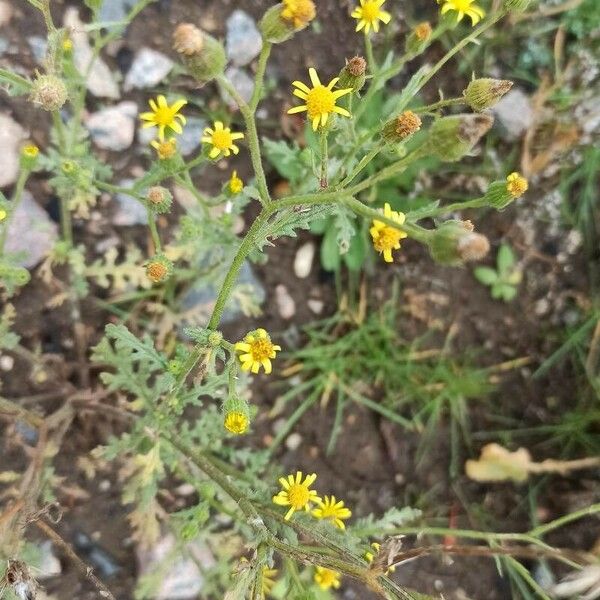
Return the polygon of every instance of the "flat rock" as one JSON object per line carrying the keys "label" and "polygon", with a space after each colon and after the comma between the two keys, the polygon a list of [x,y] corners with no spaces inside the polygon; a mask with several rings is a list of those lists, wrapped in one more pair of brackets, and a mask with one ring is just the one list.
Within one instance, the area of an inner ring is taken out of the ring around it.
{"label": "flat rock", "polygon": [[51,250],[58,236],[57,225],[51,220],[46,212],[35,202],[31,194],[25,189],[20,203],[12,216],[8,230],[5,251],[9,253],[18,253],[22,255],[17,262],[22,266],[29,269],[38,264]]}
{"label": "flat rock", "polygon": [[308,277],[311,271],[315,253],[315,245],[313,241],[304,243],[297,251],[294,260],[294,271],[297,277],[302,279]]}
{"label": "flat rock", "polygon": [[520,137],[533,123],[533,111],[531,106],[529,97],[520,88],[513,88],[494,106],[492,110],[496,118],[496,123],[500,133],[503,138],[508,141],[513,141]]}
{"label": "flat rock", "polygon": [[262,46],[262,38],[260,33],[253,18],[242,10],[239,9],[234,11],[228,19],[226,25],[227,30],[226,37],[226,51],[229,59],[235,66],[243,66],[249,64],[260,53]]}
{"label": "flat rock", "polygon": [[[141,203],[127,194],[119,193],[114,196],[115,208],[112,219],[113,224],[119,226],[125,226],[144,225],[148,224],[146,207]],[[119,181],[118,186],[128,188],[135,182],[129,178]]]}
{"label": "flat rock", "polygon": [[128,72],[125,79],[124,89],[129,90],[135,88],[140,89],[153,87],[159,84],[170,72],[174,64],[172,60],[163,54],[147,47],[138,51]]}
{"label": "flat rock", "polygon": [[137,103],[130,101],[125,101],[99,111],[88,116],[85,121],[85,125],[89,132],[94,143],[101,148],[114,151],[121,151],[130,147],[134,139],[135,131],[135,121],[138,111]]}
{"label": "flat rock", "polygon": [[2,148],[0,155],[0,188],[4,188],[11,185],[16,181],[19,169],[20,155],[20,147],[27,136],[27,132],[11,116],[0,112],[0,148]]}
{"label": "flat rock", "polygon": [[[233,86],[245,101],[249,102],[252,96],[254,89],[254,80],[242,69],[232,66],[226,70],[225,75],[231,82]],[[223,99],[232,108],[237,108],[237,104],[233,98],[226,92],[223,92]]]}
{"label": "flat rock", "polygon": [[[89,42],[87,34],[85,30],[85,26],[80,19],[78,10],[74,7],[68,7],[65,12],[63,23],[66,28],[70,29],[73,46],[73,55],[75,66],[80,73],[85,73],[93,57],[93,52]],[[120,98],[120,91],[112,72],[105,62],[100,58],[95,58],[87,79],[87,89],[95,96],[116,99]]]}

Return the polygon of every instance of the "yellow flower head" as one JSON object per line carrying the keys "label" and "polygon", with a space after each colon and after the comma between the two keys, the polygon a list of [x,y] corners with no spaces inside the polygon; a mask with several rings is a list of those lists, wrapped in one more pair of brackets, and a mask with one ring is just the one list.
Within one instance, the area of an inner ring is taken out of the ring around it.
{"label": "yellow flower head", "polygon": [[305,111],[308,113],[308,118],[312,123],[312,128],[316,131],[320,124],[322,127],[326,125],[328,118],[331,113],[336,113],[348,117],[352,116],[347,110],[341,107],[336,106],[336,100],[347,94],[352,92],[352,88],[343,89],[334,91],[332,89],[338,81],[338,77],[334,78],[326,87],[321,83],[315,69],[310,67],[309,72],[310,79],[313,86],[314,87],[310,88],[302,82],[294,80],[293,84],[296,88],[292,93],[306,102],[305,104],[289,109],[287,114],[293,114]]}
{"label": "yellow flower head", "polygon": [[321,506],[312,511],[313,516],[319,519],[326,519],[330,520],[339,528],[343,530],[345,529],[345,525],[342,521],[351,517],[352,513],[348,508],[344,506],[344,502],[340,501],[336,502],[335,496],[329,496],[325,495]]}
{"label": "yellow flower head", "polygon": [[159,95],[156,100],[152,99],[149,100],[151,111],[140,114],[140,119],[144,121],[143,127],[158,127],[159,131],[159,140],[164,142],[165,134],[165,129],[168,128],[178,134],[182,134],[182,124],[187,123],[184,115],[178,114],[182,107],[186,105],[187,101],[183,99],[176,101],[173,105],[169,106],[164,95]]}
{"label": "yellow flower head", "polygon": [[162,141],[155,140],[151,141],[151,146],[155,149],[160,160],[164,160],[172,158],[175,154],[177,150],[176,147],[176,138],[169,138],[169,139]]}
{"label": "yellow flower head", "polygon": [[204,136],[200,139],[204,143],[212,144],[213,148],[209,151],[209,158],[214,159],[222,154],[228,158],[232,152],[237,155],[239,152],[239,147],[233,142],[244,138],[244,134],[232,132],[229,127],[224,127],[223,122],[217,121],[214,124],[214,129],[208,127],[204,131]]}
{"label": "yellow flower head", "polygon": [[[374,220],[372,226],[369,231],[372,237],[373,245],[376,251],[383,254],[385,262],[393,262],[392,251],[400,248],[400,240],[407,237],[407,233],[378,220]],[[383,215],[387,218],[391,219],[401,225],[405,222],[405,214],[391,210],[389,203],[385,203],[384,208]]]}
{"label": "yellow flower head", "polygon": [[[365,552],[364,556],[367,562],[370,564],[374,561],[375,555],[379,553],[380,549],[380,544],[374,541],[371,545],[373,552],[369,551]],[[392,565],[385,571],[386,575],[395,571],[396,567]]]}
{"label": "yellow flower head", "polygon": [[3,208],[0,208],[0,222],[2,222],[8,215],[7,211]]}
{"label": "yellow flower head", "polygon": [[62,48],[64,52],[68,53],[69,52],[73,49],[73,43],[71,39],[67,37],[63,40],[62,44]]}
{"label": "yellow flower head", "polygon": [[328,590],[332,588],[337,589],[341,586],[341,575],[339,572],[323,567],[317,566],[314,578],[315,583],[323,590]]}
{"label": "yellow flower head", "polygon": [[230,432],[236,435],[241,435],[245,433],[248,429],[249,422],[248,417],[246,414],[240,411],[231,411],[226,413],[224,420],[224,427]]}
{"label": "yellow flower head", "polygon": [[276,352],[281,350],[281,346],[273,344],[268,333],[264,329],[260,328],[247,334],[242,341],[235,344],[235,350],[242,352],[239,358],[242,365],[242,370],[247,371],[257,374],[262,366],[266,374],[270,374],[272,370],[271,359],[276,358]]}
{"label": "yellow flower head", "polygon": [[364,28],[365,34],[368,34],[372,26],[374,32],[379,32],[379,21],[388,24],[391,19],[391,14],[381,8],[386,0],[360,0],[360,5],[350,15],[359,21],[356,27],[357,32]]}
{"label": "yellow flower head", "polygon": [[283,489],[272,499],[273,503],[282,506],[288,506],[290,507],[284,518],[285,520],[289,520],[295,511],[304,510],[309,511],[311,502],[320,504],[321,500],[315,490],[311,490],[310,487],[317,478],[316,474],[307,475],[303,481],[303,473],[298,471],[295,477],[291,474],[286,477],[280,477],[279,482]]}
{"label": "yellow flower head", "polygon": [[283,0],[284,7],[281,13],[281,18],[285,21],[287,21],[292,24],[295,29],[302,28],[315,18],[316,14],[316,10],[314,2],[311,0]]}
{"label": "yellow flower head", "polygon": [[278,573],[278,569],[271,569],[266,566],[262,569],[261,595],[261,599],[264,600],[271,592],[275,584],[275,579]]}
{"label": "yellow flower head", "polygon": [[437,0],[438,3],[443,2],[441,10],[442,15],[450,11],[457,11],[457,22],[461,21],[465,15],[469,16],[471,19],[473,27],[485,16],[485,11],[474,4],[475,0]]}
{"label": "yellow flower head", "polygon": [[237,176],[237,172],[234,170],[230,178],[229,183],[229,189],[231,193],[237,195],[243,190],[244,186],[242,179]]}
{"label": "yellow flower head", "polygon": [[35,158],[38,156],[39,152],[39,148],[35,145],[31,144],[27,144],[21,149],[22,155],[28,158]]}
{"label": "yellow flower head", "polygon": [[521,197],[528,189],[528,183],[527,179],[517,172],[513,172],[507,177],[506,182],[507,180],[506,188],[509,193],[515,198]]}

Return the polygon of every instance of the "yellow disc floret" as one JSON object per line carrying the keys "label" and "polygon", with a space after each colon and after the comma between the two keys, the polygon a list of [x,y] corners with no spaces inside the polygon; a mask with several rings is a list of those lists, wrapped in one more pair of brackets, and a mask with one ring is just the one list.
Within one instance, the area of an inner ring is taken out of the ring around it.
{"label": "yellow disc floret", "polygon": [[343,530],[345,529],[345,525],[343,521],[351,517],[352,514],[350,510],[345,506],[343,501],[336,501],[336,496],[329,496],[325,495],[321,506],[313,510],[312,513],[317,519],[330,520],[339,528]]}
{"label": "yellow disc floret", "polygon": [[[386,223],[375,219],[372,226],[369,231],[372,237],[373,245],[376,251],[383,254],[385,262],[393,262],[392,250],[396,250],[401,247],[400,240],[407,237],[407,233]],[[403,213],[391,210],[390,204],[385,202],[383,216],[394,221],[401,225],[405,222],[405,216]]]}
{"label": "yellow disc floret", "polygon": [[281,350],[281,346],[273,344],[268,333],[264,329],[260,328],[247,334],[242,341],[235,344],[235,350],[242,352],[239,358],[242,365],[242,370],[247,371],[257,374],[262,366],[266,374],[270,374],[272,370],[272,366],[271,359],[276,358],[276,352]]}
{"label": "yellow disc floret", "polygon": [[360,6],[356,7],[350,16],[358,20],[356,28],[357,32],[363,29],[367,35],[372,27],[375,32],[379,32],[379,21],[388,24],[391,19],[391,14],[381,8],[386,0],[360,0]]}
{"label": "yellow disc floret", "polygon": [[507,178],[506,190],[515,198],[519,198],[527,191],[528,187],[528,183],[527,179],[517,172],[512,172]]}
{"label": "yellow disc floret", "polygon": [[165,135],[165,129],[168,128],[179,134],[183,133],[182,126],[186,121],[185,117],[178,112],[187,104],[186,100],[180,99],[170,106],[167,102],[165,96],[159,95],[156,100],[152,99],[148,102],[152,111],[140,114],[140,119],[144,121],[143,127],[158,127],[158,135],[160,142],[164,141]]}
{"label": "yellow disc floret", "polygon": [[317,478],[316,474],[307,475],[303,481],[303,473],[299,470],[295,476],[291,474],[286,477],[280,477],[279,482],[283,489],[272,499],[275,504],[290,507],[285,516],[285,520],[289,520],[295,511],[304,510],[309,511],[311,503],[321,504],[321,500],[315,490],[311,490],[310,487]]}
{"label": "yellow disc floret", "polygon": [[480,7],[474,4],[475,0],[437,0],[438,3],[443,2],[443,5],[441,9],[441,14],[451,11],[457,11],[457,22],[461,21],[465,15],[470,17],[474,27],[485,15],[485,11]]}
{"label": "yellow disc floret", "polygon": [[155,149],[160,160],[166,160],[171,158],[175,155],[176,151],[176,138],[171,138],[164,141],[153,140],[150,145]]}
{"label": "yellow disc floret", "polygon": [[341,574],[337,571],[322,567],[317,566],[314,578],[315,583],[323,590],[328,590],[332,588],[337,589],[341,586]]}
{"label": "yellow disc floret", "polygon": [[335,78],[326,86],[321,83],[315,68],[309,68],[309,76],[313,86],[312,88],[300,81],[294,81],[292,85],[296,88],[293,92],[294,95],[305,101],[305,104],[293,108],[288,110],[288,114],[292,114],[307,111],[309,120],[312,124],[313,130],[326,125],[330,114],[335,113],[339,114],[343,116],[350,117],[350,113],[345,109],[336,105],[336,101],[341,97],[352,92],[352,88],[343,89],[334,91],[333,88],[338,82],[339,78]]}
{"label": "yellow disc floret", "polygon": [[24,145],[21,151],[23,155],[29,158],[35,158],[38,156],[39,152],[39,148],[35,145],[31,144]]}
{"label": "yellow disc floret", "polygon": [[239,147],[233,142],[244,138],[244,134],[240,133],[232,132],[229,127],[225,127],[221,121],[216,121],[213,128],[205,128],[204,135],[200,140],[204,143],[210,144],[213,146],[209,153],[209,158],[214,159],[222,155],[229,157],[232,151],[236,156],[239,152]]}
{"label": "yellow disc floret", "polygon": [[283,0],[284,7],[281,13],[281,18],[286,21],[292,24],[295,29],[302,28],[315,18],[316,14],[315,3],[311,0]]}

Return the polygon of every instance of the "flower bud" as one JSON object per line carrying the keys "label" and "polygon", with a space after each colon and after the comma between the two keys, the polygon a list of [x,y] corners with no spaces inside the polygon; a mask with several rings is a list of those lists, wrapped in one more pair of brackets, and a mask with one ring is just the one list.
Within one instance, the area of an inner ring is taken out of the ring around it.
{"label": "flower bud", "polygon": [[346,61],[346,64],[339,74],[339,80],[338,85],[340,89],[346,89],[351,88],[354,93],[358,93],[364,86],[366,79],[366,74],[367,62],[362,56],[356,56]]}
{"label": "flower bud", "polygon": [[41,108],[47,111],[55,111],[60,109],[68,99],[68,92],[65,83],[59,78],[54,75],[38,75],[33,83],[30,98],[32,102],[41,106]]}
{"label": "flower bud", "polygon": [[34,169],[36,164],[39,153],[39,148],[33,144],[27,144],[21,148],[21,153],[20,160],[21,168],[28,170]]}
{"label": "flower bud", "polygon": [[226,185],[226,192],[234,196],[239,194],[243,191],[244,187],[244,183],[242,179],[237,175],[237,171],[234,170],[231,175],[231,176]]}
{"label": "flower bud", "polygon": [[382,135],[385,140],[390,143],[397,143],[403,141],[416,132],[420,130],[422,122],[419,116],[410,110],[407,110],[385,123],[382,129]]}
{"label": "flower bud", "polygon": [[250,412],[248,402],[237,396],[230,396],[224,403],[223,407],[224,419],[224,427],[231,433],[237,435],[241,435],[247,432],[250,424]]}
{"label": "flower bud", "polygon": [[491,183],[484,197],[488,204],[498,210],[502,210],[508,205],[516,199],[520,198],[528,189],[528,180],[517,172],[513,172],[507,177],[505,181],[496,181]]}
{"label": "flower bud", "polygon": [[173,264],[167,257],[162,254],[157,254],[146,263],[146,274],[152,283],[160,283],[166,281],[171,275],[173,268]]}
{"label": "flower bud", "polygon": [[283,2],[274,6],[267,10],[260,22],[259,27],[264,40],[271,43],[281,43],[291,38],[293,34],[305,28],[316,17],[316,9],[313,0],[283,0]]}
{"label": "flower bud", "polygon": [[513,82],[506,80],[498,80],[490,78],[480,78],[472,80],[463,92],[467,104],[475,111],[480,112],[493,106],[511,89]]}
{"label": "flower bud", "polygon": [[484,257],[489,251],[489,241],[484,235],[474,232],[472,223],[468,221],[449,220],[441,224],[433,233],[428,243],[431,256],[437,262],[445,265],[456,266],[468,261],[478,260]]}
{"label": "flower bud", "polygon": [[418,54],[426,48],[431,38],[432,32],[432,28],[429,22],[423,22],[415,26],[407,38],[405,44],[405,49],[408,54]]}
{"label": "flower bud", "polygon": [[506,10],[518,12],[522,12],[526,11],[530,4],[532,0],[504,0],[503,6]]}
{"label": "flower bud", "polygon": [[176,138],[170,138],[163,141],[155,140],[151,141],[151,145],[156,151],[159,160],[167,160],[174,157],[177,151],[177,142]]}
{"label": "flower bud", "polygon": [[494,121],[492,116],[488,114],[462,114],[440,118],[435,121],[429,130],[428,150],[444,162],[450,162],[457,161],[470,152],[480,139],[491,127]]}
{"label": "flower bud", "polygon": [[222,44],[213,37],[190,24],[181,24],[175,30],[173,37],[173,47],[180,54],[189,73],[200,83],[206,83],[223,73],[226,62],[226,55]]}
{"label": "flower bud", "polygon": [[187,56],[191,56],[200,54],[204,46],[204,37],[201,30],[191,23],[180,23],[175,29],[173,33],[173,49],[178,53]]}
{"label": "flower bud", "polygon": [[168,212],[171,206],[173,197],[169,190],[161,186],[153,186],[148,189],[146,196],[149,208],[155,213],[160,214]]}

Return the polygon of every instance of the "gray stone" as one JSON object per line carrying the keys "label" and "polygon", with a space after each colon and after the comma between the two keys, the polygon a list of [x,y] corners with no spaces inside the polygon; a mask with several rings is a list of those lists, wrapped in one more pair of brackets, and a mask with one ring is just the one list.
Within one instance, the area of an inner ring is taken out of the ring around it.
{"label": "gray stone", "polygon": [[173,61],[163,54],[152,49],[148,48],[141,48],[137,53],[129,70],[125,79],[124,89],[127,90],[134,88],[140,89],[154,87],[164,80],[174,66]]}
{"label": "gray stone", "polygon": [[198,117],[186,117],[186,123],[183,129],[183,133],[179,135],[177,141],[179,150],[183,156],[187,156],[194,152],[200,145],[203,132],[207,125],[206,120]]}
{"label": "gray stone", "polygon": [[10,45],[8,40],[4,37],[0,36],[0,56],[4,55],[4,54],[8,49]]}
{"label": "gray stone", "polygon": [[20,147],[27,136],[27,132],[16,121],[6,114],[0,112],[0,147],[2,151],[0,154],[0,189],[11,185],[16,181],[19,169],[20,155]]}
{"label": "gray stone", "polygon": [[118,22],[123,21],[132,7],[136,4],[137,0],[103,0],[101,7],[98,14],[98,21],[103,22]]}
{"label": "gray stone", "polygon": [[47,40],[45,37],[37,36],[31,36],[27,38],[28,44],[37,63],[42,64],[46,56],[47,48]]}
{"label": "gray stone", "polygon": [[296,314],[296,307],[294,299],[292,298],[287,289],[283,284],[278,284],[275,289],[275,300],[280,316],[284,319],[290,319]]}
{"label": "gray stone", "polygon": [[140,576],[153,575],[157,572],[161,573],[160,586],[153,595],[154,600],[190,600],[198,597],[202,589],[204,581],[200,568],[204,570],[215,566],[216,562],[214,557],[210,550],[203,542],[195,541],[188,543],[185,548],[185,553],[176,552],[176,542],[173,534],[168,534],[150,548],[137,547],[136,552],[139,564]]}
{"label": "gray stone", "polygon": [[302,279],[308,277],[311,271],[315,253],[315,245],[312,241],[304,244],[297,250],[294,262],[294,271],[297,277]]}
{"label": "gray stone", "polygon": [[[252,96],[254,89],[254,81],[243,69],[232,66],[226,70],[225,75],[231,82],[233,86],[245,101],[249,102]],[[223,99],[231,108],[237,108],[237,104],[233,98],[226,92],[223,92]]]}
{"label": "gray stone", "polygon": [[228,57],[235,66],[243,66],[249,64],[260,52],[262,45],[262,37],[252,17],[242,10],[239,9],[234,11],[228,19],[226,25],[227,29],[226,38],[226,51]]}
{"label": "gray stone", "polygon": [[513,141],[520,137],[533,123],[533,112],[529,98],[520,88],[513,88],[492,109],[495,116],[499,131],[502,137],[508,141]]}
{"label": "gray stone", "polygon": [[310,299],[306,302],[309,308],[313,313],[318,315],[321,314],[324,308],[324,303],[322,300],[316,299]]}
{"label": "gray stone", "polygon": [[125,101],[99,111],[88,116],[85,123],[94,143],[101,148],[114,151],[121,151],[130,147],[133,141],[135,133],[135,120],[137,116],[138,108],[136,103],[131,101]]}
{"label": "gray stone", "polygon": [[[70,30],[73,44],[73,55],[75,66],[80,73],[86,73],[93,58],[93,54],[84,25],[80,19],[78,10],[74,7],[69,7],[65,12],[63,22],[65,27]],[[116,99],[120,97],[119,88],[109,66],[100,58],[96,58],[93,62],[87,80],[87,89],[95,96]]]}
{"label": "gray stone", "polygon": [[36,578],[42,580],[60,575],[62,572],[62,567],[60,561],[53,552],[53,546],[51,541],[47,540],[39,544],[38,549],[40,553],[39,562],[36,566]]}
{"label": "gray stone", "polygon": [[[148,223],[147,218],[147,211],[145,206],[140,202],[127,194],[119,193],[114,196],[116,209],[112,219],[113,224],[120,226],[146,225]],[[129,188],[135,180],[125,179],[118,183],[119,187]]]}
{"label": "gray stone", "polygon": [[35,201],[30,193],[25,190],[19,204],[11,218],[6,240],[5,251],[9,253],[19,253],[21,256],[17,262],[22,266],[29,269],[38,264],[51,250],[58,236],[56,223],[50,220],[48,215]]}

